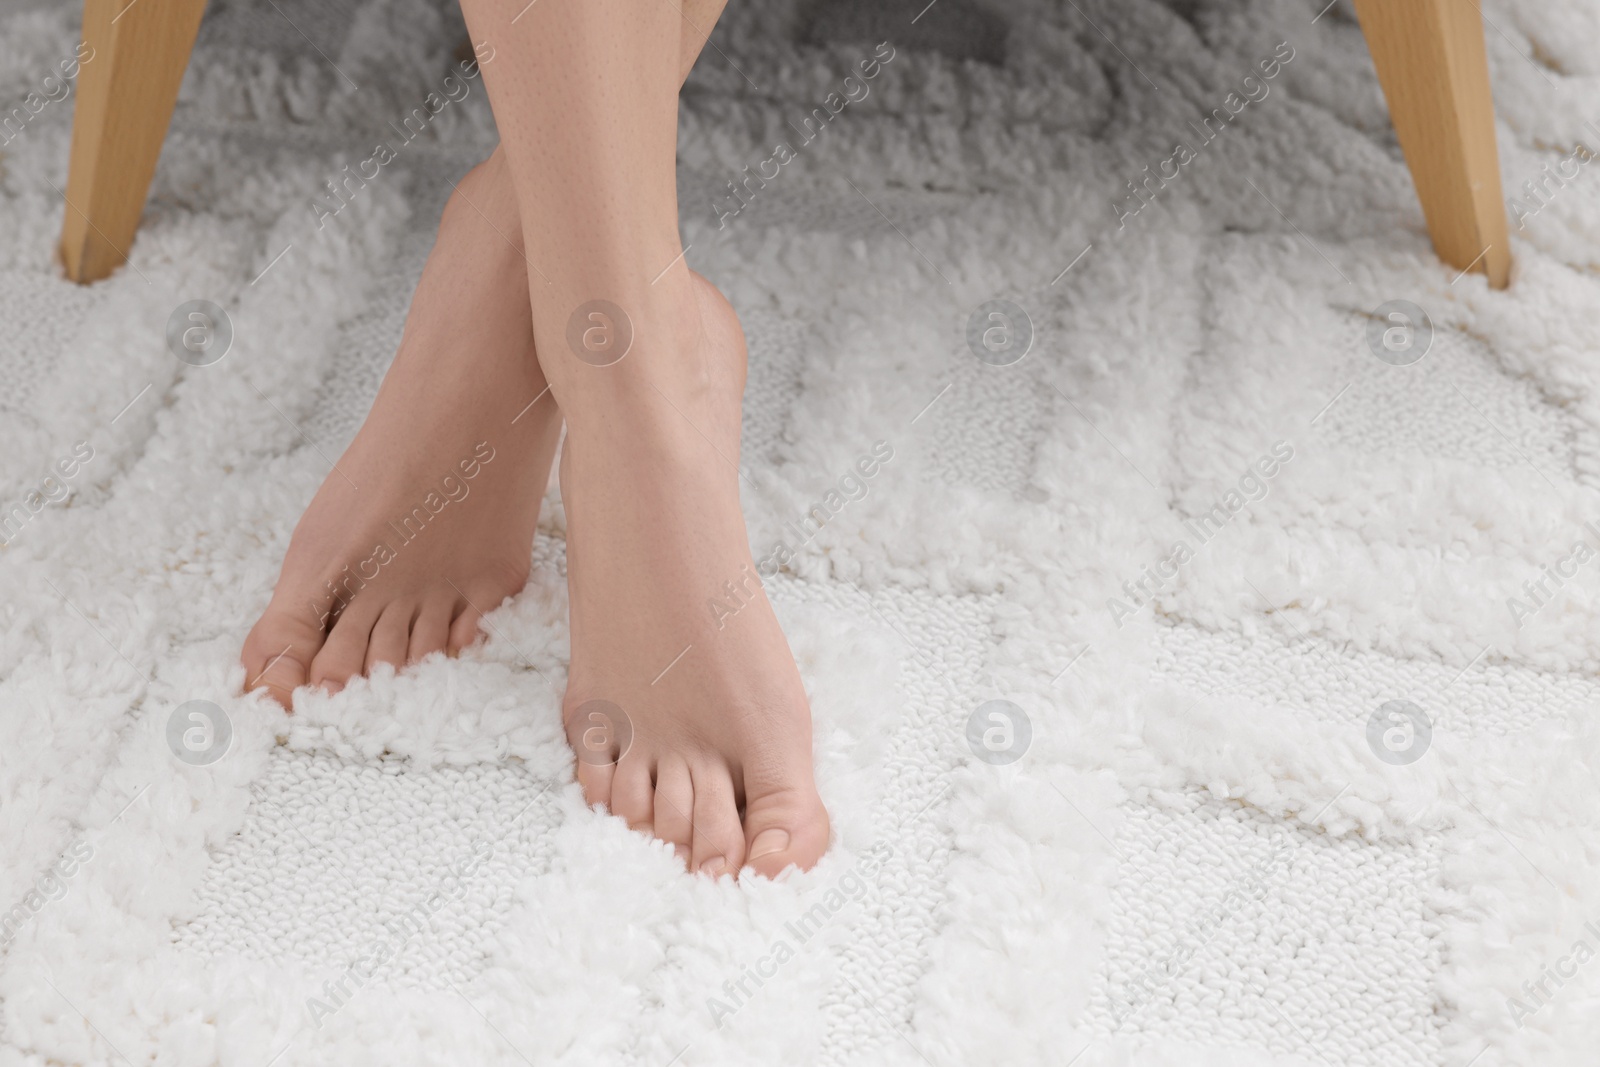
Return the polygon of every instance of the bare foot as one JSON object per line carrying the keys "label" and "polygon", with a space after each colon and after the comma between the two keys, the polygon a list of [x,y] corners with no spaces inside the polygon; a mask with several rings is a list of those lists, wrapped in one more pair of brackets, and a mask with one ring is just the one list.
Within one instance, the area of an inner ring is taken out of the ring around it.
{"label": "bare foot", "polygon": [[[675,846],[693,870],[714,874],[738,872],[745,864],[770,877],[793,865],[809,870],[828,847],[829,820],[813,782],[811,714],[796,664],[755,572],[739,502],[737,465],[745,359],[744,337],[733,309],[711,283],[696,275],[692,288],[699,315],[689,316],[687,356],[677,365],[655,353],[626,356],[684,368],[682,375],[652,373],[650,392],[635,409],[570,424],[560,474],[567,519],[572,658],[564,712],[586,798]],[[745,607],[721,620],[708,604],[730,581],[741,586]]]}
{"label": "bare foot", "polygon": [[468,174],[450,200],[409,312],[401,345],[364,425],[314,498],[295,530],[273,597],[242,648],[247,688],[262,688],[287,709],[296,688],[308,683],[336,690],[381,662],[399,666],[444,649],[452,655],[475,639],[477,619],[526,584],[537,517],[560,430],[560,414],[550,394],[523,411],[547,387],[534,353],[526,270],[520,252],[499,235],[521,234],[508,182],[490,181],[485,169],[500,164],[496,157]]}

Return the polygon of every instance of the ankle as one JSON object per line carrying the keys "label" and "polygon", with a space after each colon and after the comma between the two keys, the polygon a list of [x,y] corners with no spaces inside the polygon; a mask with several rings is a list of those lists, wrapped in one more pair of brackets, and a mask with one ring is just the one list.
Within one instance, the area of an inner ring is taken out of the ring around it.
{"label": "ankle", "polygon": [[715,456],[708,444],[708,438],[696,429],[680,411],[662,401],[660,395],[652,394],[654,402],[646,400],[591,412],[585,417],[566,421],[567,446],[581,465],[593,460],[609,467],[621,464],[636,472],[654,472],[661,475],[704,469]]}
{"label": "ankle", "polygon": [[538,309],[534,316],[540,361],[570,425],[581,427],[590,422],[609,422],[619,416],[640,420],[640,430],[654,432],[718,400],[728,391],[730,380],[736,380],[734,401],[742,390],[744,373],[742,348],[737,352],[737,369],[714,342],[719,332],[705,318],[695,279],[682,265],[674,269],[679,277],[614,300],[584,301],[563,317],[553,308],[546,310],[552,326],[541,333]]}

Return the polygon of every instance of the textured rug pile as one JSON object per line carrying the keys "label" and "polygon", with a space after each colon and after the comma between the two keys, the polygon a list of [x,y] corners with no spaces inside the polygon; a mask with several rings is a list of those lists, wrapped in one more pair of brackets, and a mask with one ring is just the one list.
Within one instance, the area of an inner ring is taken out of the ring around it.
{"label": "textured rug pile", "polygon": [[[1600,54],[1600,6],[1484,3],[1516,275],[1501,293],[1435,259],[1361,37],[1344,0],[1210,0],[822,5],[734,2],[683,93],[680,182],[688,260],[729,292],[751,340],[743,506],[816,711],[818,769],[837,840],[816,871],[774,883],[689,878],[668,849],[583,806],[556,714],[566,663],[562,511],[552,493],[534,550],[534,578],[472,650],[305,701],[292,718],[242,690],[238,645],[267,598],[294,521],[359,423],[390,357],[449,185],[495,143],[481,81],[451,76],[459,17],[430,1],[211,3],[129,265],[88,289],[62,282],[53,261],[70,131],[73,6],[10,0],[0,17],[0,536],[0,1064],[869,1064],[1557,1065],[1593,1056],[1600,985],[1600,656]],[[218,362],[175,359],[167,322],[194,299],[223,308],[233,340]],[[376,156],[390,156],[336,201],[327,185]]]}

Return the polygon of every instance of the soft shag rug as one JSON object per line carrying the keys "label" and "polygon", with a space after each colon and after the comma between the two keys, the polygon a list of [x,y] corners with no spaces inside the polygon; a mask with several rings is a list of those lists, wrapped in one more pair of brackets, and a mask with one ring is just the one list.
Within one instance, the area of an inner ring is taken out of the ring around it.
{"label": "soft shag rug", "polygon": [[[689,260],[731,294],[751,339],[744,508],[817,714],[818,768],[837,839],[817,870],[776,883],[689,878],[668,849],[583,806],[556,714],[566,658],[561,507],[549,498],[528,590],[498,610],[478,647],[281,711],[242,690],[236,650],[267,597],[293,523],[358,423],[390,358],[448,186],[494,143],[481,81],[450,74],[460,20],[430,0],[212,2],[129,266],[89,289],[62,282],[52,260],[69,140],[75,7],[11,0],[0,17],[0,505],[0,1065],[787,1064],[1560,1065],[1593,1055],[1600,977],[1599,597],[1600,321],[1600,5],[1484,3],[1516,267],[1503,293],[1433,257],[1360,34],[1343,0],[1081,0],[859,5],[734,2],[683,95],[680,181]],[[223,308],[233,337],[221,360],[175,359],[167,323],[195,299]]]}

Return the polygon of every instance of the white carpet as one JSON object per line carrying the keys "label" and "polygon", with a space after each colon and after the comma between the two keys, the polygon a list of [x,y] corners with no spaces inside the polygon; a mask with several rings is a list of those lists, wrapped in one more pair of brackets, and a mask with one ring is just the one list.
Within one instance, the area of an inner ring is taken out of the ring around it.
{"label": "white carpet", "polygon": [[[583,807],[556,715],[566,656],[561,510],[546,507],[531,582],[474,650],[311,701],[291,718],[241,691],[237,646],[268,595],[294,520],[359,422],[394,348],[449,182],[489,150],[493,127],[477,82],[319,232],[310,203],[443,80],[460,26],[430,0],[212,2],[129,268],[87,290],[60,281],[52,264],[71,118],[52,75],[76,45],[73,13],[13,0],[0,13],[0,101],[28,115],[0,150],[0,505],[21,505],[0,556],[0,1064],[706,1064],[1578,1064],[1593,1047],[1600,970],[1596,566],[1588,554],[1520,627],[1510,607],[1600,521],[1600,178],[1584,163],[1515,234],[1513,287],[1499,293],[1435,260],[1349,8],[1310,0],[861,5],[733,4],[683,96],[680,187],[689,261],[728,290],[750,334],[745,503],[758,559],[881,440],[895,455],[769,583],[814,702],[820,775],[837,841],[817,871],[779,883],[713,884],[684,875],[668,850]],[[1484,5],[1507,194],[1600,136],[1600,5]],[[753,173],[885,38],[894,58],[722,228],[730,181]],[[235,340],[220,363],[191,368],[166,349],[167,316],[194,298],[225,308]],[[1019,363],[991,366],[967,347],[968,316],[994,298],[1024,307],[1035,338]],[[1394,367],[1367,346],[1373,309],[1399,299],[1426,309],[1434,337],[1421,361]],[[216,761],[182,763],[167,743],[174,711],[195,699],[218,704],[234,734]],[[991,699],[1023,708],[1032,738],[1021,758],[995,764],[968,745],[969,717]],[[1399,700],[1426,716],[1427,748],[1406,763],[1368,722]],[[1184,141],[1200,147],[1149,204],[1130,214],[1130,189]],[[1256,97],[1208,144],[1192,128],[1236,90]],[[1293,57],[1258,80],[1283,41]]]}

